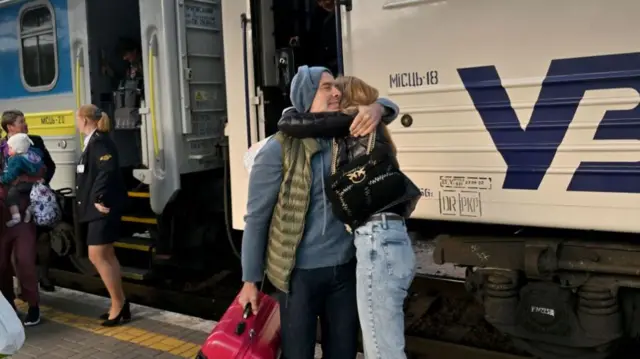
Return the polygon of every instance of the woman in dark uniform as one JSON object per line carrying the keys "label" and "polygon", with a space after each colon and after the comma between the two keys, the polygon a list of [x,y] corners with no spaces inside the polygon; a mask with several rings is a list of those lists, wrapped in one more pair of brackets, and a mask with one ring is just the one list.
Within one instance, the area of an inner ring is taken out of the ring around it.
{"label": "woman in dark uniform", "polygon": [[120,213],[127,196],[124,181],[119,168],[118,155],[114,144],[107,134],[110,126],[110,120],[107,114],[94,105],[83,105],[76,113],[77,128],[84,136],[84,150],[77,164],[76,185],[76,197],[78,209],[78,220],[87,225],[87,240],[89,258],[96,268],[108,291],[111,299],[111,309],[101,317],[104,321],[102,326],[115,326],[122,322],[128,322],[131,317],[129,304],[124,295],[121,277],[120,266],[115,254],[113,243],[118,239],[120,223]]}

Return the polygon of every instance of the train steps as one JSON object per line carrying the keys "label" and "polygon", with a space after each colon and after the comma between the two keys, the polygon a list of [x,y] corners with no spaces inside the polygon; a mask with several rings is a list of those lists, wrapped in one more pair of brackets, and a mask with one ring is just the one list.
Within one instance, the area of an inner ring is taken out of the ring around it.
{"label": "train steps", "polygon": [[147,188],[146,190],[132,191],[128,192],[130,208],[121,218],[121,237],[114,244],[118,258],[122,265],[121,269],[123,277],[135,281],[143,281],[149,279],[151,272],[151,267],[155,253],[154,240],[157,234],[157,218],[150,206],[150,195]]}

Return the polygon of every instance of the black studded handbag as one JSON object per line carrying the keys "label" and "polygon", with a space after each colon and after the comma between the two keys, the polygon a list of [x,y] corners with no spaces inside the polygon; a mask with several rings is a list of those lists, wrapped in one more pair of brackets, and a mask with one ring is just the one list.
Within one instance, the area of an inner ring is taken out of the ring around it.
{"label": "black studded handbag", "polygon": [[366,154],[359,156],[338,168],[338,142],[334,139],[332,145],[333,149],[331,171],[325,190],[332,205],[332,210],[338,219],[353,229],[362,225],[373,215],[398,204],[398,200],[402,198],[406,190],[406,175],[399,170],[393,153],[383,147],[375,147],[376,131],[369,135]]}

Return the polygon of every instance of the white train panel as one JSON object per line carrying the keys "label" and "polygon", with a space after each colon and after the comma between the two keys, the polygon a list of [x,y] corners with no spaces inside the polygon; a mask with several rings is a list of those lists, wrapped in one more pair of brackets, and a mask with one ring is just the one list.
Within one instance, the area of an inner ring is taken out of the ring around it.
{"label": "white train panel", "polygon": [[439,1],[353,0],[353,10],[343,15],[346,73],[364,78],[401,107],[401,117],[390,127],[398,147],[402,167],[423,190],[423,197],[413,217],[428,219],[633,232],[640,232],[640,136],[640,46],[634,39],[640,28],[634,16],[640,11],[640,2],[631,0],[607,1],[600,0],[534,1],[491,0],[479,2],[474,0]]}

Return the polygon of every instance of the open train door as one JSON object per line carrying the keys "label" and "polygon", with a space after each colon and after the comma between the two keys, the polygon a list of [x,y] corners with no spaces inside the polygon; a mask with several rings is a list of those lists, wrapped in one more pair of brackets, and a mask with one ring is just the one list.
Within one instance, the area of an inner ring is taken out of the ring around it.
{"label": "open train door", "polygon": [[150,199],[151,207],[155,213],[161,214],[167,204],[180,188],[180,159],[182,155],[182,135],[180,120],[182,116],[181,102],[173,101],[180,97],[180,77],[176,75],[178,69],[177,18],[177,2],[173,0],[139,0],[142,54],[143,58],[145,97],[145,107],[139,111],[143,116],[143,136],[149,159],[149,171],[136,173],[138,179],[150,185]]}
{"label": "open train door", "polygon": [[222,6],[222,15],[226,87],[228,121],[225,132],[229,139],[230,178],[232,199],[233,225],[234,229],[244,229],[244,223],[243,218],[246,208],[249,175],[244,166],[243,158],[248,148],[258,140],[259,128],[257,118],[257,108],[260,104],[259,98],[256,93],[253,57],[254,50],[252,44],[253,37],[250,0],[225,1]]}
{"label": "open train door", "polygon": [[[86,0],[68,0],[67,7],[69,22],[69,30],[73,86],[73,90],[76,108],[87,103],[91,103],[91,90],[89,54],[88,17]],[[86,275],[98,275],[97,271],[88,258],[87,247],[78,223],[74,223],[72,227],[62,221],[55,229],[61,236],[72,237],[74,242],[73,251],[68,255],[71,262],[78,271]],[[75,158],[79,158],[84,146],[83,137],[77,134],[75,149]]]}

